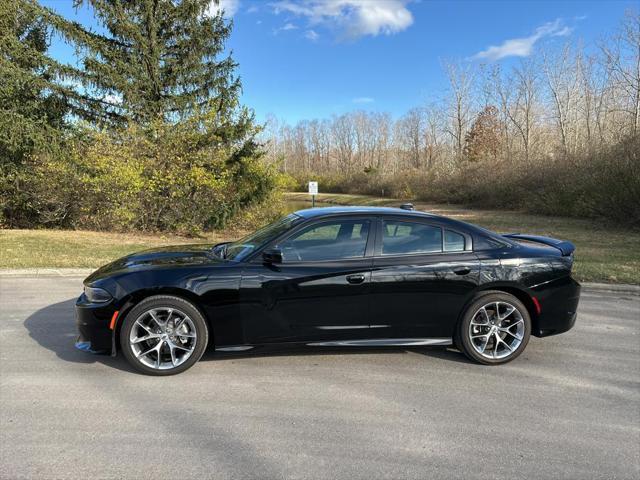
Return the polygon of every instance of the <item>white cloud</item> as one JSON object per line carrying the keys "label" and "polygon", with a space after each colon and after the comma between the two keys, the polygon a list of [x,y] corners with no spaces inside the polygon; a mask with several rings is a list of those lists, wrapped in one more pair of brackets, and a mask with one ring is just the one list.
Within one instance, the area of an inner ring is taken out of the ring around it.
{"label": "white cloud", "polygon": [[206,16],[215,16],[220,10],[224,10],[224,16],[228,18],[232,17],[238,10],[240,6],[240,0],[219,0],[217,3],[216,0],[211,0],[210,4],[205,13]]}
{"label": "white cloud", "polygon": [[305,32],[305,38],[306,38],[312,41],[316,41],[318,40],[320,36],[317,32],[312,29],[310,29]]}
{"label": "white cloud", "polygon": [[526,57],[530,55],[536,43],[540,40],[546,37],[567,36],[572,32],[572,28],[564,25],[559,18],[553,22],[549,22],[537,28],[534,33],[527,37],[506,40],[501,45],[488,47],[487,49],[476,54],[471,58],[478,59],[486,59],[492,61],[500,60],[500,59],[513,56],[522,57]]}
{"label": "white cloud", "polygon": [[361,104],[372,103],[376,100],[374,98],[368,97],[357,97],[352,99],[352,103]]}
{"label": "white cloud", "polygon": [[299,27],[294,24],[290,22],[286,22],[282,27],[277,28],[273,30],[273,34],[276,35],[281,32],[286,31],[297,30]]}
{"label": "white cloud", "polygon": [[397,33],[406,29],[413,23],[413,16],[406,6],[410,0],[304,0],[300,2],[294,2],[290,0],[280,0],[271,4],[274,9],[275,13],[287,13],[307,18],[310,26],[321,25],[338,30],[341,36],[348,38],[356,38],[369,35],[374,36],[381,34],[389,35]]}

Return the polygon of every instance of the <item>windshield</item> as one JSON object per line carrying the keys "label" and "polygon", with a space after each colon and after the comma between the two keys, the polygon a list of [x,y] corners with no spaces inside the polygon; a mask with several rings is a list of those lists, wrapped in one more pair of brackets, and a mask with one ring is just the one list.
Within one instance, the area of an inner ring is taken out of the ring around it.
{"label": "windshield", "polygon": [[224,254],[224,258],[239,261],[241,261],[254,251],[267,243],[272,239],[278,236],[288,230],[302,218],[294,214],[290,214],[262,228],[238,241],[227,244]]}

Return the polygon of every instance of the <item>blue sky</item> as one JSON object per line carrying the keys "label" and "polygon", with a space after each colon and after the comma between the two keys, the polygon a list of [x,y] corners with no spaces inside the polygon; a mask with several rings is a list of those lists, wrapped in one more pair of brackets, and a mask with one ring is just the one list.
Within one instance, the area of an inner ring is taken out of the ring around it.
{"label": "blue sky", "polygon": [[[621,20],[626,9],[638,7],[638,1],[534,1],[320,0],[222,0],[226,13],[234,22],[234,31],[228,45],[240,65],[239,72],[244,85],[243,102],[254,109],[260,121],[269,113],[291,122],[307,118],[322,118],[356,109],[386,111],[397,117],[410,108],[440,96],[447,87],[440,63],[446,59],[463,59],[467,61],[511,63],[532,54],[546,42],[555,43],[583,41],[587,46],[613,31]],[[97,28],[88,8],[75,12],[70,0],[42,1],[42,3],[83,24]],[[73,61],[73,50],[58,40],[54,40],[51,52],[58,59]]]}

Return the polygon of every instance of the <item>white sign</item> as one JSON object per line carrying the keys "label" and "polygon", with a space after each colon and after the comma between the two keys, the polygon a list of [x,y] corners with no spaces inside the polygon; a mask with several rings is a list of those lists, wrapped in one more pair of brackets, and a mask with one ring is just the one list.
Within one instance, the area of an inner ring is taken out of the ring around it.
{"label": "white sign", "polygon": [[308,190],[310,195],[317,195],[318,193],[318,182],[313,181],[308,183]]}

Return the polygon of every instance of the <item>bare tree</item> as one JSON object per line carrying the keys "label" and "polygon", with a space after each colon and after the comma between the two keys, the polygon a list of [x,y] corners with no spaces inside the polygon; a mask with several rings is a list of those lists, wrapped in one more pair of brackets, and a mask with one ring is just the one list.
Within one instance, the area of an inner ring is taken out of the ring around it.
{"label": "bare tree", "polygon": [[355,145],[355,131],[351,116],[347,114],[333,118],[331,131],[337,154],[338,168],[343,172],[351,172],[353,168],[352,160],[354,155]]}
{"label": "bare tree", "polygon": [[613,38],[611,42],[599,45],[604,55],[608,68],[616,83],[623,92],[626,98],[621,107],[631,116],[631,134],[636,135],[640,126],[640,13],[636,11],[628,11],[620,30]]}
{"label": "bare tree", "polygon": [[572,57],[572,51],[570,46],[566,44],[559,54],[555,55],[546,53],[544,56],[543,67],[547,82],[551,99],[553,115],[560,135],[562,149],[565,153],[571,151],[571,141],[572,113],[575,108],[577,101],[578,84],[575,72],[575,64]]}
{"label": "bare tree", "polygon": [[425,138],[424,134],[425,130],[424,113],[423,109],[419,108],[413,108],[406,113],[396,124],[396,132],[398,144],[404,158],[406,167],[420,168],[422,163],[422,155],[425,149],[424,142]]}
{"label": "bare tree", "polygon": [[447,131],[452,136],[455,155],[457,159],[462,158],[464,147],[465,136],[473,115],[471,94],[474,78],[473,71],[469,65],[464,66],[458,63],[449,62],[444,64],[444,68],[448,78],[451,96],[450,101],[449,123]]}
{"label": "bare tree", "polygon": [[538,91],[538,69],[536,64],[532,61],[524,61],[519,66],[514,69],[513,102],[506,110],[509,119],[515,128],[522,142],[524,153],[524,160],[529,161],[532,139],[532,134],[536,119],[535,114]]}

